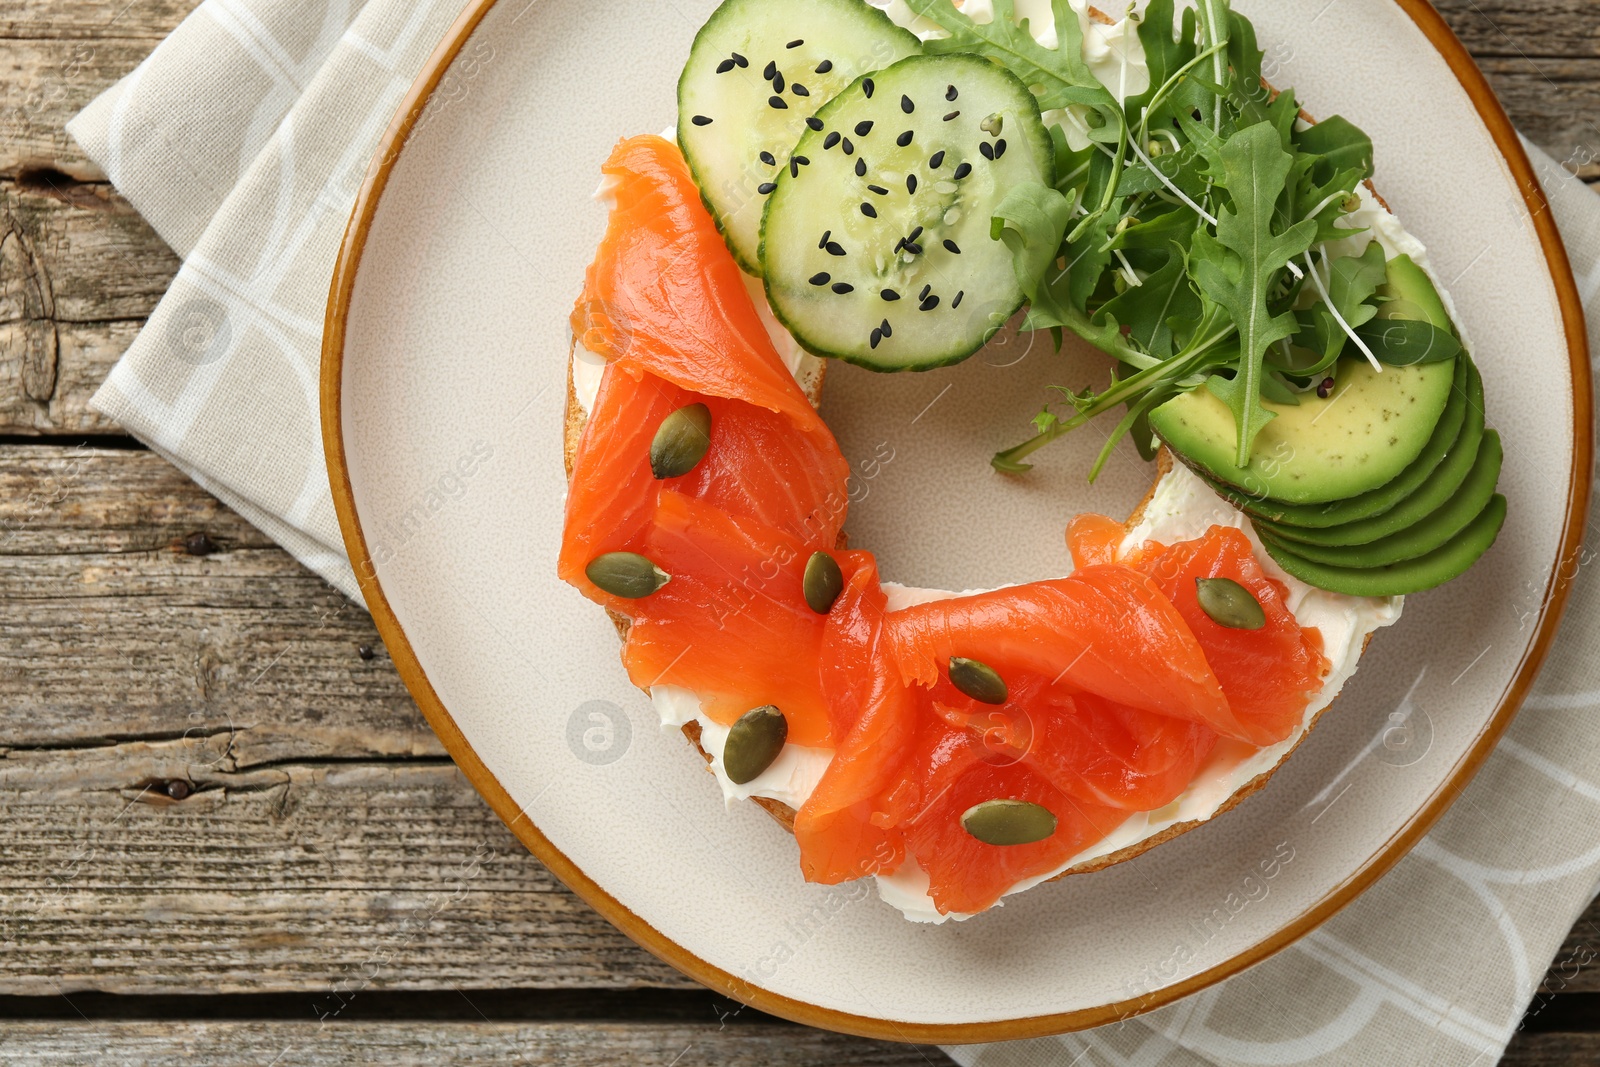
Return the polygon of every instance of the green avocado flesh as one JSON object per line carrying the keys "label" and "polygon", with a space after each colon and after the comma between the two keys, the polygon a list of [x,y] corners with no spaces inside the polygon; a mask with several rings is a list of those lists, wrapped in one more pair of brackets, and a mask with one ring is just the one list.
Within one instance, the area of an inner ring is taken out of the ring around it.
{"label": "green avocado flesh", "polygon": [[1415,491],[1395,507],[1377,516],[1333,527],[1311,529],[1260,521],[1256,524],[1282,541],[1329,546],[1364,545],[1395,534],[1420,522],[1453,499],[1479,463],[1480,446],[1485,436],[1482,409],[1469,402],[1460,432],[1445,458]]}
{"label": "green avocado flesh", "polygon": [[1386,281],[1378,290],[1378,296],[1386,301],[1380,305],[1376,318],[1426,321],[1439,329],[1454,333],[1454,326],[1433,283],[1422,269],[1407,255],[1400,255],[1388,261],[1386,268]]}
{"label": "green avocado flesh", "polygon": [[1450,452],[1459,437],[1469,406],[1482,414],[1482,381],[1470,360],[1462,360],[1457,371],[1449,400],[1429,441],[1417,458],[1398,476],[1379,488],[1349,499],[1314,505],[1291,505],[1264,498],[1256,498],[1208,478],[1215,490],[1254,518],[1281,525],[1317,529],[1338,526],[1379,516],[1393,509],[1421,487]]}
{"label": "green avocado flesh", "polygon": [[1388,596],[1409,594],[1433,588],[1459,576],[1474,564],[1493,543],[1504,521],[1506,504],[1504,496],[1494,495],[1488,504],[1471,523],[1442,546],[1420,557],[1379,567],[1349,568],[1314,562],[1271,542],[1264,542],[1267,553],[1289,574],[1321,589],[1357,596]]}
{"label": "green avocado flesh", "polygon": [[1465,528],[1486,508],[1493,496],[1503,457],[1498,434],[1491,430],[1484,435],[1470,474],[1448,501],[1416,523],[1383,538],[1356,545],[1333,546],[1283,541],[1259,525],[1255,528],[1263,538],[1311,561],[1351,568],[1375,568],[1422,556],[1444,545]]}
{"label": "green avocado flesh", "polygon": [[1338,367],[1337,384],[1326,399],[1307,393],[1297,407],[1267,402],[1263,405],[1277,415],[1258,434],[1248,468],[1234,466],[1236,432],[1233,414],[1222,400],[1202,386],[1153,409],[1148,418],[1153,429],[1174,451],[1208,475],[1251,496],[1293,504],[1317,504],[1343,500],[1375,490],[1396,478],[1423,453],[1451,397],[1456,361],[1384,368],[1380,373],[1365,362],[1343,360]]}

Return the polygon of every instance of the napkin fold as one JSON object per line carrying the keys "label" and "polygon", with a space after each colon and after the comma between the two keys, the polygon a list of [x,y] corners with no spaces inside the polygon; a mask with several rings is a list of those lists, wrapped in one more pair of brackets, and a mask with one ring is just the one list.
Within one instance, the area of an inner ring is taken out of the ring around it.
{"label": "napkin fold", "polygon": [[[185,261],[169,291],[92,402],[352,598],[360,598],[332,508],[319,432],[318,383],[324,305],[342,234],[368,163],[406,91],[462,7],[459,0],[206,0],[147,60],[73,119],[67,130]],[[1328,923],[1281,953],[1236,977],[1157,1012],[1077,1035],[947,1050],[962,1065],[993,1067],[1058,1064],[1180,1067],[1295,1064],[1408,1063],[1481,1067],[1499,1058],[1566,934],[1600,881],[1600,708],[1600,588],[1585,571],[1578,577],[1563,630],[1524,710],[1485,767],[1434,831],[1385,878]],[[1600,198],[1530,145],[1589,308],[1600,285]],[[1592,960],[1559,961],[1558,976]]]}

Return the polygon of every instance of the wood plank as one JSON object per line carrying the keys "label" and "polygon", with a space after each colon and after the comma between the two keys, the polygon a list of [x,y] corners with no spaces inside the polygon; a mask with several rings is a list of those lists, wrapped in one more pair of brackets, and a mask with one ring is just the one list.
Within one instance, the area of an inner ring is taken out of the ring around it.
{"label": "wood plank", "polygon": [[72,0],[71,4],[57,0],[9,0],[0,15],[0,38],[88,39],[97,40],[113,37],[150,39],[153,43],[164,37],[198,5],[201,0]]}
{"label": "wood plank", "polygon": [[953,1062],[937,1049],[863,1040],[777,1023],[721,1025],[713,1021],[698,1025],[625,1023],[531,1024],[493,1023],[342,1023],[320,1026],[312,1022],[124,1022],[64,1026],[60,1022],[7,1024],[0,1042],[6,1062],[17,1067],[95,1063],[102,1067],[163,1062],[199,1062],[215,1067],[380,1063],[390,1067],[422,1067],[442,1062],[611,1067],[619,1063],[668,1067],[674,1064],[713,1065],[760,1064],[766,1067],[942,1067]]}
{"label": "wood plank", "polygon": [[[145,994],[193,992],[198,974],[209,993],[311,991],[328,1011],[363,990],[469,987],[498,988],[691,988],[694,984],[629,941],[563,887],[526,851],[449,762],[282,763],[240,771],[230,756],[198,737],[59,750],[10,750],[0,762],[0,994],[35,995],[82,990]],[[194,791],[175,801],[172,782]],[[181,961],[181,966],[152,966],[156,958]]]}
{"label": "wood plank", "polygon": [[1585,1032],[1573,1033],[1567,1032],[1535,1033],[1519,1032],[1512,1040],[1504,1056],[1499,1063],[1499,1067],[1591,1067],[1600,1061],[1600,1034]]}
{"label": "wood plank", "polygon": [[5,446],[0,455],[0,599],[28,610],[0,612],[0,706],[14,711],[0,728],[0,746],[89,745],[116,738],[177,737],[192,729],[230,738],[230,756],[241,769],[285,758],[350,759],[443,754],[391,667],[369,617],[156,455],[145,452]]}
{"label": "wood plank", "polygon": [[1434,0],[1434,4],[1457,35],[1475,56],[1556,56],[1571,57],[1600,55],[1600,29],[1596,25],[1592,0]]}

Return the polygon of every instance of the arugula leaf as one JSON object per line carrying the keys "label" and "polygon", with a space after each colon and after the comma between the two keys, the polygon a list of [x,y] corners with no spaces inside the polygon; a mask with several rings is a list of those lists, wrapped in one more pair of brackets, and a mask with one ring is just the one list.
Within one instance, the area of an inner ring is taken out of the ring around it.
{"label": "arugula leaf", "polygon": [[1066,0],[1051,0],[1058,45],[1054,50],[1040,45],[1030,32],[1027,19],[1016,20],[1013,0],[993,0],[993,18],[982,25],[956,9],[951,0],[906,0],[911,10],[946,29],[951,36],[926,40],[924,50],[931,53],[972,52],[996,60],[1029,85],[1043,89],[1038,98],[1042,111],[1078,103],[1113,112],[1120,123],[1121,109],[1112,95],[1094,76],[1083,54],[1083,31],[1077,15]]}
{"label": "arugula leaf", "polygon": [[1371,178],[1374,172],[1373,147],[1371,140],[1364,132],[1342,117],[1336,115],[1322,120],[1295,135],[1296,146],[1302,153],[1316,158],[1312,172],[1314,180],[1319,184],[1328,184],[1339,171],[1352,170],[1358,172],[1357,182]]}
{"label": "arugula leaf", "polygon": [[1163,359],[1175,354],[1174,335],[1169,320],[1187,318],[1200,313],[1200,298],[1194,293],[1182,255],[1172,255],[1167,264],[1143,279],[1143,284],[1130,287],[1100,308],[1098,312],[1126,325],[1127,337],[1152,356]]}
{"label": "arugula leaf", "polygon": [[[1350,327],[1357,329],[1377,316],[1378,308],[1369,302],[1386,278],[1384,250],[1375,240],[1360,256],[1344,256],[1332,261],[1327,282],[1329,300]],[[1304,372],[1308,374],[1327,368],[1342,352],[1349,337],[1330,311],[1327,303],[1319,302],[1303,314],[1310,322],[1309,336],[1303,324],[1294,343],[1322,354],[1317,366]]]}
{"label": "arugula leaf", "polygon": [[1215,149],[1234,208],[1220,211],[1215,239],[1203,230],[1196,234],[1192,250],[1191,270],[1198,286],[1229,312],[1240,333],[1240,357],[1226,399],[1234,415],[1237,429],[1236,465],[1247,467],[1252,446],[1262,427],[1274,416],[1260,404],[1262,365],[1267,346],[1296,332],[1297,324],[1292,314],[1273,315],[1267,307],[1267,295],[1277,274],[1292,258],[1308,250],[1316,231],[1315,222],[1303,221],[1277,233],[1273,228],[1276,206],[1292,167],[1293,157],[1281,147],[1278,133],[1269,123],[1258,123],[1235,133]]}
{"label": "arugula leaf", "polygon": [[1373,321],[1355,329],[1357,333],[1382,363],[1392,366],[1408,366],[1425,363],[1440,362],[1455,358],[1463,350],[1460,341],[1450,332],[1425,321],[1402,319],[1386,319]]}
{"label": "arugula leaf", "polygon": [[1056,189],[1034,182],[1027,182],[1012,187],[996,207],[991,222],[991,238],[1001,240],[1011,252],[1015,274],[1031,305],[1037,308],[1053,303],[1046,281],[1073,215],[1073,200]]}

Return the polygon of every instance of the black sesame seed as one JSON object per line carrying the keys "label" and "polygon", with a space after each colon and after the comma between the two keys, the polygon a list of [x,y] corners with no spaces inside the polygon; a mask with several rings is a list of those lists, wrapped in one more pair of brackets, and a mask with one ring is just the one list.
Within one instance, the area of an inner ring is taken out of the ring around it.
{"label": "black sesame seed", "polygon": [[1003,156],[1006,150],[1007,144],[1006,140],[1002,138],[995,142],[994,149],[994,158],[997,160]]}
{"label": "black sesame seed", "polygon": [[829,73],[833,68],[833,61],[824,59],[815,69],[815,73],[820,75]]}
{"label": "black sesame seed", "polygon": [[883,335],[881,329],[876,328],[871,332],[869,344],[872,349],[876,349],[881,342]]}
{"label": "black sesame seed", "polygon": [[831,276],[826,272],[819,272],[809,279],[811,285],[820,286],[828,284],[831,280]]}
{"label": "black sesame seed", "polygon": [[907,241],[903,236],[899,240],[893,250],[893,253],[898,253],[905,248]]}
{"label": "black sesame seed", "polygon": [[691,120],[694,125],[702,127],[711,124],[713,120],[709,117],[702,115],[694,115]]}
{"label": "black sesame seed", "polygon": [[792,94],[801,97],[809,97],[809,91],[802,83],[792,83],[791,88]]}
{"label": "black sesame seed", "polygon": [[873,97],[875,90],[875,84],[872,78],[866,78],[863,82],[863,90],[867,98],[870,99]]}
{"label": "black sesame seed", "polygon": [[919,310],[926,312],[935,309],[938,305],[941,299],[936,295],[929,295],[919,306]]}
{"label": "black sesame seed", "polygon": [[[825,124],[819,119],[813,116],[807,118],[806,124],[812,131],[821,131]],[[801,95],[806,95],[802,93]]]}
{"label": "black sesame seed", "polygon": [[828,134],[824,141],[824,149],[827,150],[831,149],[839,143],[841,136],[836,130]]}
{"label": "black sesame seed", "polygon": [[989,142],[985,141],[980,143],[979,148],[980,152],[986,160],[991,160],[995,159],[995,152],[994,148]]}
{"label": "black sesame seed", "polygon": [[839,295],[845,295],[853,292],[853,285],[843,282],[837,282],[832,285],[832,291]]}
{"label": "black sesame seed", "polygon": [[847,254],[844,248],[837,242],[829,241],[824,248],[830,254],[837,257],[842,257]]}
{"label": "black sesame seed", "polygon": [[789,165],[790,172],[792,177],[797,178],[799,173],[799,169],[800,165],[797,159],[791,158]]}
{"label": "black sesame seed", "polygon": [[762,151],[759,155],[760,160],[768,166],[776,166],[776,159],[770,152]]}
{"label": "black sesame seed", "polygon": [[957,110],[949,113],[943,116],[943,121],[947,122],[952,121],[960,116],[961,112]]}
{"label": "black sesame seed", "polygon": [[776,190],[776,183],[766,182],[758,186],[757,190],[760,195],[768,195]]}
{"label": "black sesame seed", "polygon": [[809,166],[811,161],[805,155],[797,155],[792,158],[801,166]]}
{"label": "black sesame seed", "polygon": [[865,177],[868,169],[864,159],[858,159],[855,168],[855,172],[858,177]]}
{"label": "black sesame seed", "polygon": [[906,239],[909,242],[913,242],[917,240],[925,230],[922,226],[918,226],[910,233]]}
{"label": "black sesame seed", "polygon": [[953,101],[957,99],[959,94],[956,86],[952,84],[947,87],[947,91],[944,98],[948,101]]}
{"label": "black sesame seed", "polygon": [[915,193],[918,185],[917,179],[915,175],[908,175],[906,179],[906,184],[908,193],[913,194]]}
{"label": "black sesame seed", "polygon": [[769,61],[763,71],[763,79],[770,81],[777,75],[777,69],[774,61]]}
{"label": "black sesame seed", "polygon": [[780,93],[784,90],[786,83],[784,78],[781,72],[775,72],[771,80],[774,91]]}
{"label": "black sesame seed", "polygon": [[873,127],[874,123],[868,119],[857,123],[854,129],[855,134],[860,137],[865,137],[869,135]]}
{"label": "black sesame seed", "polygon": [[843,138],[842,147],[845,154],[848,155],[854,154],[855,147],[852,141],[847,137]]}
{"label": "black sesame seed", "polygon": [[938,169],[943,163],[946,153],[942,150],[937,152],[930,158],[929,163],[930,169]]}
{"label": "black sesame seed", "polygon": [[786,48],[789,49],[793,49],[801,46],[805,43],[803,39],[797,39],[787,43]]}
{"label": "black sesame seed", "polygon": [[899,147],[906,147],[913,141],[913,130],[906,130],[898,137],[896,142]]}
{"label": "black sesame seed", "polygon": [[923,290],[918,294],[918,300],[925,300],[931,292],[931,284],[929,284],[924,286]]}
{"label": "black sesame seed", "polygon": [[956,169],[953,176],[957,181],[965,178],[970,174],[972,169],[970,163],[962,162]]}
{"label": "black sesame seed", "polygon": [[831,239],[831,230],[827,230],[822,236],[817,247],[820,249],[826,249],[827,246]]}
{"label": "black sesame seed", "polygon": [[736,53],[731,53],[731,57],[736,64],[742,68],[748,68],[748,60],[742,54]]}
{"label": "black sesame seed", "polygon": [[901,295],[896,291],[892,289],[884,289],[879,292],[881,297],[884,301],[891,302],[898,301]]}
{"label": "black sesame seed", "polygon": [[716,73],[723,74],[732,70],[736,65],[735,61],[731,58],[723,61],[716,67]]}
{"label": "black sesame seed", "polygon": [[769,105],[774,109],[782,110],[787,109],[788,105],[781,97],[775,95],[769,98]]}
{"label": "black sesame seed", "polygon": [[880,327],[884,337],[892,337],[892,327],[889,321],[885,317]]}
{"label": "black sesame seed", "polygon": [[906,95],[902,95],[901,106],[903,113],[910,114],[914,112],[915,106],[912,100]]}
{"label": "black sesame seed", "polygon": [[958,308],[964,297],[964,291],[959,291],[955,298],[953,300],[951,305],[952,309]]}
{"label": "black sesame seed", "polygon": [[946,238],[943,242],[943,246],[947,251],[957,255],[961,254],[960,247],[952,240]]}
{"label": "black sesame seed", "polygon": [[869,218],[878,218],[877,213],[873,205],[867,202],[860,203],[860,210],[863,215]]}
{"label": "black sesame seed", "polygon": [[878,195],[887,195],[888,191],[886,188],[873,184],[869,184],[867,187],[870,191]]}
{"label": "black sesame seed", "polygon": [[909,252],[913,255],[919,255],[924,251],[922,246],[907,240],[905,246],[905,250]]}

